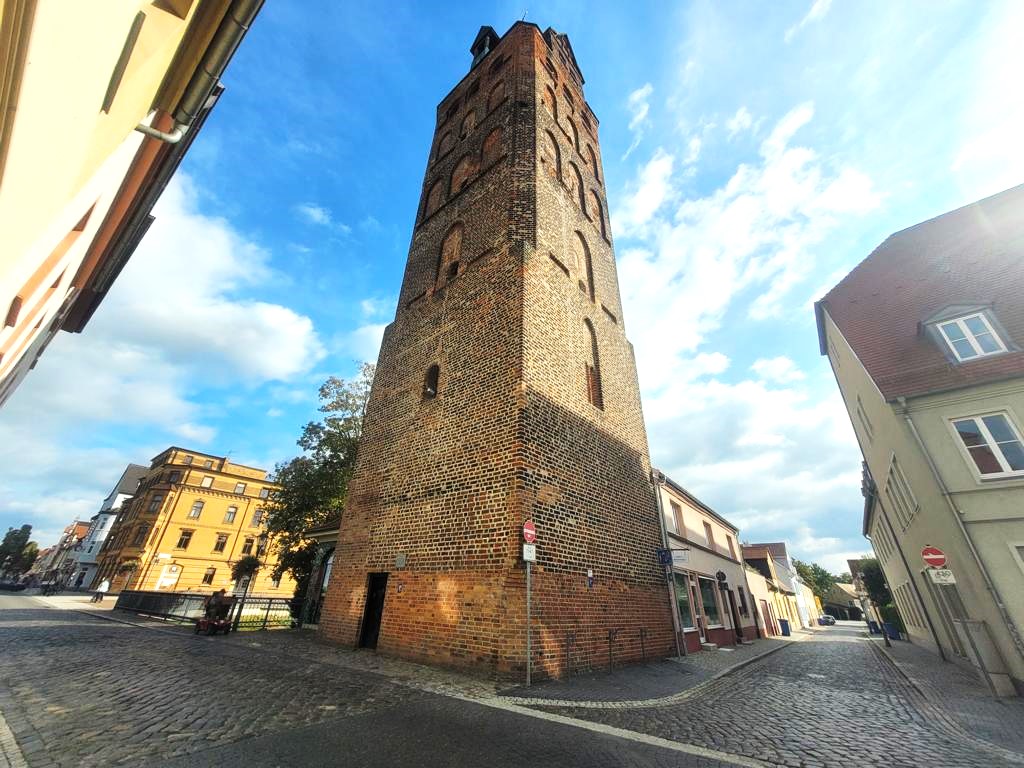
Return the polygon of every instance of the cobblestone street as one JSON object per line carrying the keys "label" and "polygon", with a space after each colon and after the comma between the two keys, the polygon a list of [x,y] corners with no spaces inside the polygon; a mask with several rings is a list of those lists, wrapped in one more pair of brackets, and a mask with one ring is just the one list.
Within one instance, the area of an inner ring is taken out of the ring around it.
{"label": "cobblestone street", "polygon": [[[916,692],[884,655],[852,628],[829,628],[783,648],[772,642],[754,647],[744,666],[729,673],[716,656],[703,673],[696,673],[698,659],[616,671],[603,682],[600,674],[550,687],[579,703],[557,707],[537,699],[496,695],[494,682],[316,645],[309,636],[283,632],[212,638],[193,636],[187,629],[131,625],[51,607],[27,597],[0,597],[0,710],[18,745],[13,753],[0,730],[0,768],[127,765],[176,766],[398,765],[679,766],[702,768],[729,766],[1024,766],[1024,759],[975,739]],[[661,697],[672,694],[653,706],[627,701]],[[608,693],[604,702],[579,701]],[[680,680],[673,692],[665,680]]]}

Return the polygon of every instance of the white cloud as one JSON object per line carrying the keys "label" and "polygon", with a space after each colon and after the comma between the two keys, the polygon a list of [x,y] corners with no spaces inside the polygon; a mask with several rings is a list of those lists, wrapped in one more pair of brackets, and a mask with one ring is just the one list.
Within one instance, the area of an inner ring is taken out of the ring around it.
{"label": "white cloud", "polygon": [[755,361],[750,367],[758,377],[767,382],[784,384],[805,379],[805,375],[789,357],[782,356],[771,358],[765,358]]}
{"label": "white cloud", "polygon": [[753,121],[752,116],[745,106],[741,106],[733,116],[727,120],[725,124],[729,138],[733,138],[739,133],[752,127]]}
{"label": "white cloud", "polygon": [[683,160],[684,165],[692,165],[698,160],[702,146],[702,140],[700,136],[692,136],[687,143],[686,153]]}
{"label": "white cloud", "polygon": [[373,319],[388,314],[394,306],[394,300],[371,297],[364,299],[360,302],[360,309],[362,314],[365,319]]}
{"label": "white cloud", "polygon": [[832,0],[815,0],[803,18],[796,24],[788,29],[785,34],[784,39],[787,44],[791,42],[794,37],[808,25],[812,23],[821,21],[829,11]]}
{"label": "white cloud", "polygon": [[[326,354],[310,318],[281,305],[253,298],[251,293],[282,278],[271,268],[269,255],[223,220],[198,211],[199,194],[187,176],[177,175],[156,206],[152,227],[83,334],[59,334],[33,371],[0,412],[0,464],[21,469],[0,480],[0,498],[19,500],[2,511],[5,517],[21,512],[53,535],[76,516],[92,515],[128,462],[144,463],[171,442],[211,447],[219,432],[213,423],[233,396],[269,382],[287,382],[302,376]],[[118,435],[124,448],[96,448],[98,434]],[[214,406],[217,388],[230,388]]]}
{"label": "white cloud", "polygon": [[295,205],[295,210],[298,215],[305,220],[310,223],[327,226],[332,225],[332,215],[329,209],[310,202]]}
{"label": "white cloud", "polygon": [[369,323],[361,326],[351,332],[342,335],[339,343],[340,351],[351,356],[360,362],[376,362],[386,324]]}
{"label": "white cloud", "polygon": [[674,164],[674,158],[659,147],[652,159],[641,169],[638,180],[633,187],[622,208],[613,214],[616,230],[628,234],[634,234],[648,222],[667,200],[671,189],[670,182]]}
{"label": "white cloud", "polygon": [[634,138],[622,159],[624,160],[639,146],[648,123],[649,106],[649,98],[653,91],[653,86],[649,82],[630,93],[627,102],[627,107],[630,113],[631,117],[628,127]]}

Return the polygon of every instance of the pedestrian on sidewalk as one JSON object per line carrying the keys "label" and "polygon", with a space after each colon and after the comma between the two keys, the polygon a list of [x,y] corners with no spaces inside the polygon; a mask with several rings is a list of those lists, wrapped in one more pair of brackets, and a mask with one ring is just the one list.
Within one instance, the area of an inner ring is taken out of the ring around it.
{"label": "pedestrian on sidewalk", "polygon": [[95,589],[91,602],[102,602],[105,594],[109,591],[110,585],[109,579],[104,578]]}

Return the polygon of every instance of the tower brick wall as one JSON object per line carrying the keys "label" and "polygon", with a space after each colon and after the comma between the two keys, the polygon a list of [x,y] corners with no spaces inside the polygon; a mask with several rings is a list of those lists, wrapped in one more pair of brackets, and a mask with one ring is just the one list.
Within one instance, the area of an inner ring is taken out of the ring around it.
{"label": "tower brick wall", "polygon": [[385,331],[321,623],[325,638],[352,646],[364,640],[369,574],[389,574],[376,644],[381,652],[448,665],[484,667],[505,675],[525,666],[525,574],[520,552],[522,522],[533,518],[540,534],[533,583],[534,667],[542,674],[557,675],[671,652],[674,647],[667,589],[653,552],[661,541],[632,347],[625,336],[596,132],[597,122],[582,96],[582,81],[567,37],[520,21],[500,39],[485,27],[473,47],[479,62],[441,103],[395,321]]}

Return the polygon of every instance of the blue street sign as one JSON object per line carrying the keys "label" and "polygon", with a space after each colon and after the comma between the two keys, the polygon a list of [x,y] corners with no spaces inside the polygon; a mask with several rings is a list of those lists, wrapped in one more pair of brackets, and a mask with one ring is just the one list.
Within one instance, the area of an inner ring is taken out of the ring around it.
{"label": "blue street sign", "polygon": [[672,565],[672,553],[670,549],[664,548],[656,548],[657,556],[659,564],[664,566],[668,566]]}

